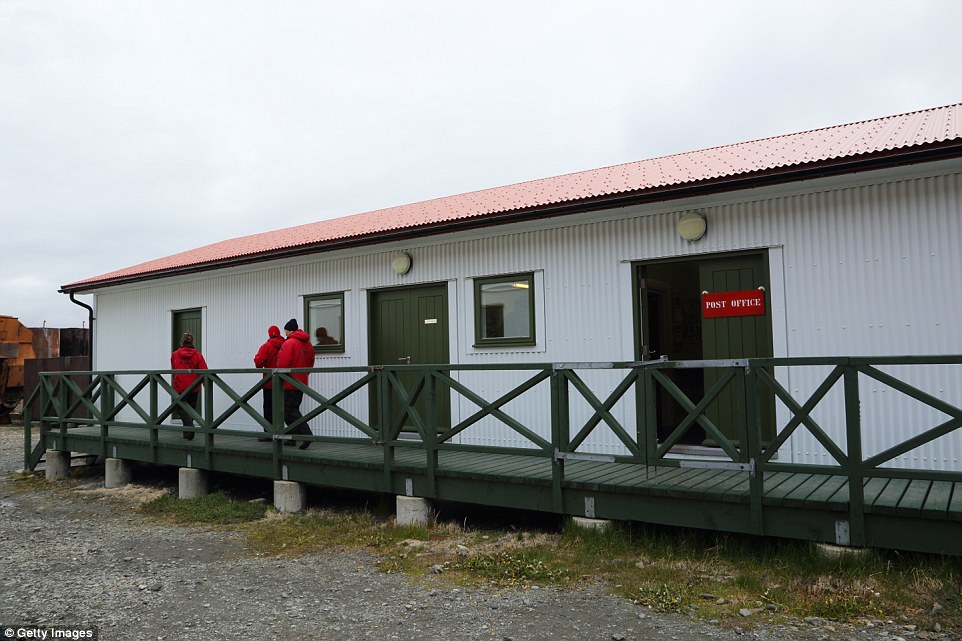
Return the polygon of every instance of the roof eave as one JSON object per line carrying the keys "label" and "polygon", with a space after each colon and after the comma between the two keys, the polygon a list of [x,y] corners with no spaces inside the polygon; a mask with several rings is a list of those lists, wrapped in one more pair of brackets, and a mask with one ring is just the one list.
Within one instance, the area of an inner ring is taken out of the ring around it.
{"label": "roof eave", "polygon": [[804,165],[794,165],[694,182],[620,193],[506,211],[332,240],[133,275],[63,286],[59,293],[82,293],[102,288],[267,261],[337,250],[498,225],[562,216],[630,205],[652,203],[811,179],[962,157],[962,140],[957,139],[928,145],[889,150]]}

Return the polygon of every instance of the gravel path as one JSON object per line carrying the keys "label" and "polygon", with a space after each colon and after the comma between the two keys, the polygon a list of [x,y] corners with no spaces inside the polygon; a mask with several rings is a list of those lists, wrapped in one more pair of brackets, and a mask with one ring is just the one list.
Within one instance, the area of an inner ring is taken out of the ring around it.
{"label": "gravel path", "polygon": [[[432,575],[416,583],[401,575],[378,572],[375,558],[360,552],[342,552],[291,559],[249,557],[239,534],[210,529],[164,525],[138,514],[129,493],[151,489],[102,490],[103,478],[94,477],[83,487],[65,492],[14,492],[11,473],[22,468],[22,431],[16,427],[0,426],[0,624],[98,626],[100,640],[350,640],[375,639],[411,641],[477,639],[529,641],[695,640],[714,639],[810,640],[845,639],[860,641],[912,638],[916,634],[893,624],[856,629],[806,624],[754,631],[727,630],[679,617],[661,615],[605,593],[599,588],[566,590],[540,589],[486,591],[451,587]],[[921,632],[919,638],[955,638]]]}

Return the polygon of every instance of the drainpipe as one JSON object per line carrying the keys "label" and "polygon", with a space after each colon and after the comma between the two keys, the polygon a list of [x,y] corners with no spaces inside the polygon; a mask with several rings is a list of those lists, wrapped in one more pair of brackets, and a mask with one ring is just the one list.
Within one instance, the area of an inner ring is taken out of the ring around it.
{"label": "drainpipe", "polygon": [[95,319],[93,307],[75,298],[75,292],[70,291],[69,296],[70,301],[88,310],[88,325],[90,336],[88,343],[88,367],[91,371],[93,368],[93,353],[94,331],[93,323]]}

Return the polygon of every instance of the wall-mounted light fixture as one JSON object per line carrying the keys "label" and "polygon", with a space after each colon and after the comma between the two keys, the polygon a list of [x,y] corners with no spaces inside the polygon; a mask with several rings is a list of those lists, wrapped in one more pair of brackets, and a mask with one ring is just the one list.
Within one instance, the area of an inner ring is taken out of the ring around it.
{"label": "wall-mounted light fixture", "polygon": [[680,236],[687,241],[692,242],[699,240],[705,233],[707,229],[707,222],[704,216],[699,212],[691,211],[683,214],[679,219],[676,226],[677,231]]}
{"label": "wall-mounted light fixture", "polygon": [[407,252],[401,252],[392,259],[391,266],[394,272],[398,275],[403,275],[410,271],[412,264],[412,258]]}

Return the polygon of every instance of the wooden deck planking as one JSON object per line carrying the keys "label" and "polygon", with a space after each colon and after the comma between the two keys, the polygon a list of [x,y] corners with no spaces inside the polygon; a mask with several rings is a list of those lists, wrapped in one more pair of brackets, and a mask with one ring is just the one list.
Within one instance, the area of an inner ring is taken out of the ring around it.
{"label": "wooden deck planking", "polygon": [[677,480],[684,478],[690,474],[692,468],[673,467],[669,472],[658,472],[661,468],[653,468],[655,474],[647,476],[645,481],[635,486],[639,488],[645,488],[652,496],[666,496],[673,483]]}
{"label": "wooden deck planking", "polygon": [[733,472],[731,477],[709,488],[705,489],[706,496],[711,500],[719,500],[725,502],[743,502],[748,495],[750,478],[745,474],[738,472]]}
{"label": "wooden deck planking", "polygon": [[818,491],[831,477],[824,475],[813,475],[803,483],[799,484],[796,488],[784,496],[783,501],[783,505],[794,507],[804,507],[806,501],[810,496]]}
{"label": "wooden deck planking", "polygon": [[731,470],[720,470],[720,473],[709,479],[707,479],[694,490],[694,497],[700,500],[713,500],[711,496],[714,491],[720,486],[725,483],[736,481],[739,483],[743,481],[743,473]]}
{"label": "wooden deck planking", "polygon": [[952,495],[953,483],[948,481],[934,481],[924,502],[921,509],[921,515],[929,517],[942,518],[946,517],[949,507]]}
{"label": "wooden deck planking", "polygon": [[962,483],[956,481],[953,485],[953,489],[952,496],[947,513],[948,518],[955,520],[962,520]]}
{"label": "wooden deck planking", "polygon": [[776,472],[765,477],[764,484],[763,495],[773,491],[782,484],[791,481],[796,474],[788,472]]}
{"label": "wooden deck planking", "polygon": [[[565,462],[564,486],[587,487],[593,490],[688,499],[709,502],[746,502],[750,486],[747,473],[732,470],[655,466],[626,462],[572,460]],[[865,511],[870,512],[946,520],[962,521],[962,482],[869,478],[864,481]],[[451,475],[477,479],[499,479],[513,483],[551,483],[553,462],[547,458],[510,454],[442,450],[438,454],[438,477]],[[764,483],[765,504],[817,510],[848,510],[848,477],[790,472],[775,472],[767,476]],[[155,447],[189,451],[273,458],[275,443],[257,441],[265,432],[251,432],[250,436],[212,432],[213,448],[206,447],[207,433],[198,433],[192,441],[184,440],[179,426],[159,426],[155,431]],[[365,440],[354,442],[336,442],[317,440],[306,450],[280,446],[284,460],[315,461],[324,465],[368,468],[383,475],[384,447]],[[110,427],[107,435],[108,443],[150,444],[151,429],[125,426]],[[401,447],[394,450],[395,468],[426,471],[426,451],[413,447]],[[100,449],[101,429],[95,425],[69,429],[67,437],[90,442]]]}
{"label": "wooden deck planking", "polygon": [[564,466],[565,478],[571,482],[599,486],[612,484],[612,479],[617,479],[630,474],[632,468],[637,468],[638,464],[586,461],[567,461]]}
{"label": "wooden deck planking", "polygon": [[635,465],[627,465],[620,468],[617,473],[612,475],[606,479],[605,487],[614,487],[629,488],[635,490],[647,487],[657,470],[653,466]]}
{"label": "wooden deck planking", "polygon": [[704,485],[711,486],[711,480],[726,472],[726,470],[712,469],[702,469],[695,473],[691,474],[685,478],[678,479],[668,490],[668,496],[680,498],[696,498],[700,493],[698,488]]}
{"label": "wooden deck planking", "polygon": [[883,514],[895,514],[899,502],[902,496],[909,485],[909,480],[892,478],[883,491],[870,506],[866,500],[866,510]]}
{"label": "wooden deck planking", "polygon": [[865,506],[871,506],[882,493],[888,485],[889,479],[885,478],[872,478],[865,481],[863,492],[863,499]]}
{"label": "wooden deck planking", "polygon": [[797,488],[814,476],[810,474],[793,474],[791,478],[787,479],[776,487],[768,489],[764,492],[764,497],[765,501],[771,504],[783,504],[785,498]]}
{"label": "wooden deck planking", "polygon": [[482,453],[466,452],[441,452],[439,458],[439,473],[462,475],[472,478],[538,479],[551,478],[551,463],[547,459],[508,454],[486,455]]}
{"label": "wooden deck planking", "polygon": [[916,479],[911,481],[897,505],[897,511],[900,513],[906,513],[913,516],[920,515],[922,507],[924,504],[932,484],[930,480],[920,480]]}
{"label": "wooden deck planking", "polygon": [[651,466],[640,465],[622,464],[619,468],[605,479],[603,484],[598,484],[607,487],[615,487],[636,488],[646,483],[652,470]]}
{"label": "wooden deck planking", "polygon": [[[803,507],[817,509],[830,506],[836,509],[846,509],[848,502],[848,478],[843,476],[830,476],[818,489],[807,497],[803,502]],[[846,494],[846,498],[844,503],[833,500],[844,487]]]}

